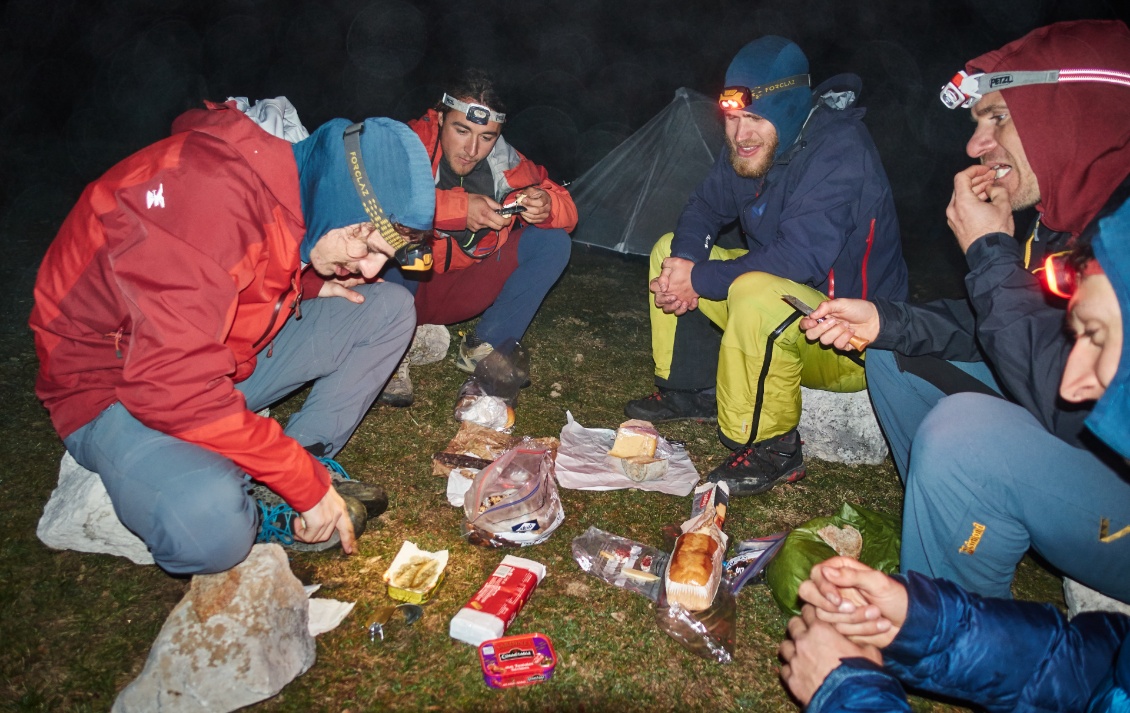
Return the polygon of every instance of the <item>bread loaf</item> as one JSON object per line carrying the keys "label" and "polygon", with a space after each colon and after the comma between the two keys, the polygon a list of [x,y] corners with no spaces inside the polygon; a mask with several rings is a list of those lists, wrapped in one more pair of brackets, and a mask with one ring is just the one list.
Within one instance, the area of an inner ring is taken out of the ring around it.
{"label": "bread loaf", "polygon": [[672,556],[668,577],[672,582],[697,586],[703,586],[709,583],[713,572],[713,556],[718,547],[717,541],[707,535],[696,533],[686,533],[679,538]]}

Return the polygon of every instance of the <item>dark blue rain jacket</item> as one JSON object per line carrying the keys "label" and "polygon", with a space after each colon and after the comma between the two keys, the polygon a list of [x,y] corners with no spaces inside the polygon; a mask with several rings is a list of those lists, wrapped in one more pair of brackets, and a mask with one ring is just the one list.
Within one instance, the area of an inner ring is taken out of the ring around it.
{"label": "dark blue rain jacket", "polygon": [[[815,89],[816,107],[799,139],[790,147],[780,149],[773,167],[763,179],[740,178],[731,166],[728,151],[722,151],[706,179],[699,185],[676,224],[671,255],[696,262],[691,275],[693,288],[702,298],[725,300],[731,283],[744,272],[761,271],[808,285],[834,297],[907,299],[907,269],[902,256],[899,228],[890,186],[877,150],[862,120],[865,110],[853,107],[861,82],[853,75],[838,75]],[[750,252],[735,260],[708,260],[709,252],[721,230],[738,219]]]}
{"label": "dark blue rain jacket", "polygon": [[918,692],[955,698],[993,711],[1087,711],[1093,713],[1130,710],[1130,616],[1095,611],[1080,614],[1070,620],[1049,604],[978,597],[945,580],[934,580],[912,571],[905,580],[910,604],[906,621],[895,640],[883,650],[884,669],[862,659],[848,659],[830,674],[809,704],[808,713],[883,711],[910,711],[902,686]]}

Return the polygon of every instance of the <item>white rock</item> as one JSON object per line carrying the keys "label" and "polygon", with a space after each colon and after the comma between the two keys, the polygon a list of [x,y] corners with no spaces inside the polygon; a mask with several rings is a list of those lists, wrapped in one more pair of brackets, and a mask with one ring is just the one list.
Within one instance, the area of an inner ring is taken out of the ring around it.
{"label": "white rock", "polygon": [[189,593],[173,610],[159,633],[140,676],[122,691],[111,710],[123,713],[138,711],[166,713],[196,711],[231,711],[272,697],[297,676],[309,669],[317,658],[314,637],[309,633],[307,596],[301,583],[290,571],[285,551],[277,544],[255,545],[245,562],[224,573],[194,576]]}
{"label": "white rock", "polygon": [[37,535],[44,544],[52,549],[111,554],[125,557],[137,564],[147,565],[155,563],[145,543],[121,523],[113,509],[111,501],[99,475],[80,466],[69,453],[65,452],[60,464],[59,481],[45,507],[37,528]]}
{"label": "white rock", "polygon": [[414,338],[408,352],[409,365],[415,366],[433,363],[442,360],[446,356],[450,346],[451,338],[449,331],[445,325],[426,324],[417,326]]}
{"label": "white rock", "polygon": [[839,393],[802,388],[802,413],[798,429],[804,444],[803,449],[805,455],[828,461],[857,465],[877,465],[885,459],[889,451],[877,421],[867,392]]}
{"label": "white rock", "polygon": [[1071,618],[1079,613],[1089,611],[1110,611],[1130,615],[1130,603],[1125,603],[1102,594],[1068,578],[1064,578],[1063,583],[1064,598],[1068,608],[1068,613]]}

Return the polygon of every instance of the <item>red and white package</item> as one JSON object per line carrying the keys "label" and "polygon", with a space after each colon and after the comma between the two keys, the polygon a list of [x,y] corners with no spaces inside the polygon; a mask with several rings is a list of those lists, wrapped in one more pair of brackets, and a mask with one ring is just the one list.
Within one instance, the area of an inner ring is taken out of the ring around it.
{"label": "red and white package", "polygon": [[477,646],[485,641],[501,637],[525,604],[533,591],[546,574],[546,566],[533,560],[507,555],[480,589],[462,609],[450,620],[449,635],[453,638]]}

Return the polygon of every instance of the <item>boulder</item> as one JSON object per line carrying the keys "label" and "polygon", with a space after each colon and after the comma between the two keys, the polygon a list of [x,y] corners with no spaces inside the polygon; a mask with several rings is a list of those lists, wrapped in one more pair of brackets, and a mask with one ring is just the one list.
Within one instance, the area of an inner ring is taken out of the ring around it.
{"label": "boulder", "polygon": [[1130,615],[1130,603],[1125,603],[1102,594],[1068,578],[1063,579],[1063,590],[1069,616],[1073,617],[1079,613],[1089,611],[1107,611]]}
{"label": "boulder", "polygon": [[877,421],[867,392],[839,393],[802,388],[802,413],[798,429],[804,444],[804,455],[832,462],[839,462],[851,465],[877,465],[887,457],[889,451]]}
{"label": "boulder", "polygon": [[146,565],[155,563],[145,543],[122,524],[115,513],[108,494],[98,474],[84,468],[76,462],[69,452],[65,452],[61,461],[58,485],[47,502],[37,528],[37,535],[44,544],[52,549],[111,554],[125,557],[138,564]]}
{"label": "boulder", "polygon": [[140,711],[164,713],[198,711],[232,711],[275,696],[287,683],[310,668],[316,659],[316,643],[308,628],[308,606],[306,590],[289,569],[286,553],[278,544],[255,545],[245,562],[224,573],[194,576],[189,592],[173,610],[158,635],[141,674],[120,693],[111,710],[122,713]]}
{"label": "boulder", "polygon": [[418,326],[408,352],[409,365],[416,366],[433,363],[445,358],[449,349],[451,340],[450,332],[445,325],[426,324]]}

